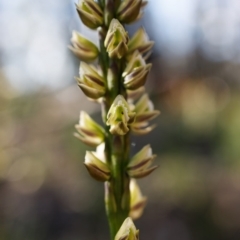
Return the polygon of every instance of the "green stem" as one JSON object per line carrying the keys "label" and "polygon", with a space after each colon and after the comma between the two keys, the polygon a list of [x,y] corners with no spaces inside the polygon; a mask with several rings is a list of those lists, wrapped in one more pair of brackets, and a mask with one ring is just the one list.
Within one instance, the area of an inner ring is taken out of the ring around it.
{"label": "green stem", "polygon": [[[129,184],[130,180],[126,172],[126,166],[128,162],[129,158],[129,134],[122,136],[112,136],[111,143],[111,147],[107,151],[111,152],[111,178],[109,182],[109,186],[111,190],[111,194],[106,202],[108,204],[106,206],[112,240],[114,240],[115,236],[122,224],[124,220],[128,217],[129,213],[130,205],[130,197]],[[115,77],[113,80],[113,87],[111,90],[109,107],[117,95],[121,94],[126,97],[126,92],[122,85],[122,74],[124,66],[124,60],[111,59],[110,67]],[[111,208],[110,206],[115,206],[115,208]],[[112,135],[109,133],[110,137]]]}
{"label": "green stem", "polygon": [[[111,236],[111,239],[114,240],[116,234],[124,221],[129,216],[130,202],[130,197],[129,184],[130,180],[126,172],[126,168],[129,158],[129,134],[122,136],[113,136],[109,131],[109,127],[105,125],[106,134],[105,137],[105,153],[108,165],[110,166],[111,172],[111,179],[105,185],[105,203]],[[126,97],[126,91],[122,84],[122,74],[124,67],[125,59],[120,60],[116,59],[111,59],[111,63],[104,46],[104,42],[108,28],[108,24],[111,20],[115,11],[116,7],[120,4],[120,0],[114,1],[112,5],[110,0],[107,4],[104,0],[100,0],[101,6],[105,9],[105,13],[108,13],[105,24],[99,32],[100,42],[100,48],[99,61],[103,74],[107,88],[106,95],[102,103],[102,117],[105,124],[107,119],[107,114],[112,103],[118,94],[120,94]],[[108,71],[109,67],[112,70],[114,78],[110,80],[108,77]]]}
{"label": "green stem", "polygon": [[109,223],[111,234],[112,239],[113,239],[121,226],[124,220],[128,217],[129,213],[130,198],[129,187],[129,183],[130,179],[125,172],[127,160],[125,156],[129,154],[125,152],[128,151],[128,146],[126,149],[126,145],[128,142],[128,136],[127,135],[123,136],[113,136],[112,147],[113,147],[111,160],[112,166],[112,177],[109,183],[110,188],[112,192],[112,196],[110,194],[108,203],[111,207],[113,204],[116,208],[113,208],[106,206],[109,212],[108,213]]}

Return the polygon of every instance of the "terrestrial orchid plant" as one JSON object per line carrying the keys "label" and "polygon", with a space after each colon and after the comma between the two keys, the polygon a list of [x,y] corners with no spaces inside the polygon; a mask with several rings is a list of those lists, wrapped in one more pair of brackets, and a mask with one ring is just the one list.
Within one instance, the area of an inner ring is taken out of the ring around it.
{"label": "terrestrial orchid plant", "polygon": [[123,25],[133,23],[141,18],[143,14],[142,10],[148,2],[141,0],[80,0],[76,7],[79,16],[84,25],[91,29],[96,29],[99,34],[99,47],[78,32],[74,31],[71,38],[72,46],[69,47],[77,57],[81,60],[79,72],[79,77],[76,78],[78,85],[89,100],[93,100],[101,104],[102,112],[103,126],[99,125],[85,112],[81,110],[79,124],[75,125],[77,132],[76,137],[89,146],[96,147],[96,151],[87,151],[84,163],[90,175],[98,181],[105,182],[105,204],[112,240],[139,240],[139,232],[132,221],[140,217],[146,204],[146,198],[142,194],[135,179],[142,178],[154,171],[156,167],[151,165],[155,157],[149,144],[145,146],[135,155],[130,158],[130,134],[144,135],[151,131],[156,125],[149,125],[149,121],[159,115],[159,111],[154,109],[153,105],[145,91],[144,87],[147,77],[152,65],[146,62],[154,42],[149,40],[144,28],[140,28],[130,39]]}

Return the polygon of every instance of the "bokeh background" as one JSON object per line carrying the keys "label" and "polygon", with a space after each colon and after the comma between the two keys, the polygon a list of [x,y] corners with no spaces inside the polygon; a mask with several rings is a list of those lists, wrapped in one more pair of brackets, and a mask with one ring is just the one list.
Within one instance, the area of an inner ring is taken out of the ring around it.
{"label": "bokeh background", "polygon": [[[162,111],[157,120],[158,127],[149,135],[132,139],[132,152],[136,151],[146,144],[151,142],[154,152],[158,154],[156,161],[160,167],[149,177],[139,181],[143,194],[149,197],[148,203],[142,218],[135,222],[141,231],[141,239],[168,240],[240,240],[240,234],[240,0],[150,0],[144,16],[141,22],[128,27],[131,36],[141,24],[145,27],[151,39],[155,41],[152,57],[153,67],[146,86],[157,108]],[[98,240],[108,239],[108,227],[104,211],[103,196],[103,185],[94,181],[89,177],[83,164],[84,154],[87,147],[73,137],[74,125],[78,120],[80,110],[85,110],[101,123],[99,105],[87,101],[75,83],[74,76],[78,75],[79,62],[67,48],[73,29],[80,31],[97,42],[96,34],[81,25],[76,13],[73,0],[44,0],[40,1],[20,0],[0,0],[0,240]]]}

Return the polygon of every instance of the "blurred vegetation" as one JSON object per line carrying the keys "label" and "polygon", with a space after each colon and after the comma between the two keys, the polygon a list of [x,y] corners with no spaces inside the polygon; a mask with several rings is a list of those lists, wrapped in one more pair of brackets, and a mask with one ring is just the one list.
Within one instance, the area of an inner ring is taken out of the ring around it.
{"label": "blurred vegetation", "polygon": [[[176,82],[164,93],[154,92],[155,103],[157,108],[161,109],[162,113],[157,122],[159,127],[146,138],[133,137],[132,151],[134,152],[149,141],[158,155],[157,161],[160,167],[151,177],[148,181],[141,180],[143,191],[149,198],[148,205],[143,218],[137,222],[143,239],[148,239],[150,234],[152,239],[176,239],[178,235],[183,239],[239,239],[238,230],[240,226],[240,173],[239,155],[240,121],[240,97],[238,88],[232,88],[224,82],[216,78],[200,79],[193,79],[189,78]],[[93,113],[95,108],[94,102],[87,106],[87,102],[83,102],[76,86],[72,85],[67,88],[57,92],[51,92],[41,91],[26,95],[18,96],[16,91],[12,88],[2,76],[1,107],[1,129],[0,133],[1,151],[0,174],[1,178],[0,193],[1,201],[0,205],[1,221],[0,239],[80,239],[102,239],[107,238],[107,225],[104,213],[102,198],[102,185],[94,182],[88,176],[82,163],[86,147],[72,136],[78,113],[78,108],[91,108]],[[101,122],[99,112],[92,115]],[[73,99],[66,97],[73,95],[80,96]]]}

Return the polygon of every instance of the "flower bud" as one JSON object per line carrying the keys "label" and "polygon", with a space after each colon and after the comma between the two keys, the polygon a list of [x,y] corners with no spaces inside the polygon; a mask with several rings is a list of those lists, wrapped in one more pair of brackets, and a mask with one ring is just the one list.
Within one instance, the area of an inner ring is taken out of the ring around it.
{"label": "flower bud", "polygon": [[153,41],[149,41],[149,38],[144,28],[140,28],[133,36],[130,40],[128,44],[129,52],[133,52],[137,50],[138,50],[140,54],[148,53],[147,52],[151,49],[154,44],[154,42]]}
{"label": "flower bud", "polygon": [[87,151],[85,157],[85,161],[84,163],[88,171],[92,177],[98,181],[102,181],[102,182],[106,181],[110,179],[110,171],[106,163],[102,160],[96,157],[94,153],[94,152]]}
{"label": "flower bud", "polygon": [[91,118],[86,112],[82,111],[80,113],[80,117],[79,124],[75,125],[75,127],[78,132],[73,135],[76,137],[86,144],[92,146],[97,146],[103,142],[104,140],[104,133],[105,135],[104,129]]}
{"label": "flower bud", "polygon": [[143,58],[139,53],[138,51],[135,51],[131,57],[129,62],[128,62],[127,66],[122,75],[124,78],[124,82],[123,82],[126,89],[133,90],[135,90],[141,87],[145,84],[147,77],[152,65],[150,64],[146,64]]}
{"label": "flower bud", "polygon": [[128,124],[132,123],[133,122],[135,117],[135,113],[131,111],[129,106],[128,104],[122,95],[118,95],[113,102],[111,106],[107,115],[107,125],[110,126],[110,131],[112,134],[119,135],[124,135],[129,131]]}
{"label": "flower bud", "polygon": [[92,29],[95,29],[103,24],[103,12],[98,3],[93,0],[79,0],[79,2],[80,3],[76,4],[76,8],[79,15],[79,16],[84,24],[88,27]]}
{"label": "flower bud", "polygon": [[143,14],[144,16],[143,11],[141,11],[147,4],[149,2],[145,1],[142,1],[141,5],[141,9],[137,17],[136,18],[133,22],[139,21],[143,16]]}
{"label": "flower bud", "polygon": [[141,149],[137,154],[133,156],[129,163],[127,167],[127,171],[129,176],[135,178],[140,178],[144,177],[148,175],[158,167],[156,166],[149,168],[156,156],[157,155],[152,155],[152,150],[150,146],[151,145],[147,145]]}
{"label": "flower bud", "polygon": [[128,102],[134,102],[132,101],[140,97],[145,91],[145,87],[141,87],[135,90],[127,90],[127,96]]}
{"label": "flower bud", "polygon": [[81,62],[79,71],[80,77],[81,78],[76,78],[78,85],[85,94],[88,97],[92,99],[97,99],[103,96],[104,96],[106,90],[105,87],[104,79],[101,74],[98,71],[93,65],[89,65],[83,62]]}
{"label": "flower bud", "polygon": [[128,41],[128,35],[127,33],[121,24],[117,19],[112,19],[111,23],[110,24],[109,29],[107,33],[106,38],[104,42],[104,45],[106,48],[110,58],[116,58],[121,59],[127,53],[128,49],[127,45]]}
{"label": "flower bud", "polygon": [[105,148],[105,142],[102,142],[101,144],[96,147],[96,151],[94,152],[93,152],[96,157],[100,159],[101,159],[102,162],[106,163]]}
{"label": "flower bud", "polygon": [[123,1],[122,1],[119,7],[117,12],[118,18],[121,22],[128,24],[134,22],[137,18],[139,15],[141,8],[142,4],[142,0],[125,0]]}
{"label": "flower bud", "polygon": [[154,106],[152,102],[149,99],[148,95],[146,94],[144,94],[138,101],[135,106],[134,110],[136,113],[136,118],[134,122],[134,123],[131,124],[131,129],[133,133],[140,135],[146,134],[153,130],[155,127],[155,125],[149,126],[149,125],[148,121],[152,120],[160,114],[160,111],[156,110],[154,110]]}
{"label": "flower bud", "polygon": [[114,240],[139,240],[139,230],[137,230],[131,218],[129,217],[127,218],[126,218],[116,235]]}
{"label": "flower bud", "polygon": [[140,218],[142,214],[146,204],[147,198],[142,196],[142,194],[140,189],[135,179],[131,179],[130,184],[130,211],[129,216],[134,220]]}
{"label": "flower bud", "polygon": [[69,46],[69,49],[81,60],[87,62],[94,61],[98,56],[99,52],[97,47],[91,41],[84,37],[79,33],[75,31],[73,31],[71,41],[73,45],[74,46]]}
{"label": "flower bud", "polygon": [[116,0],[112,1],[114,0],[103,0],[105,1],[104,16],[104,23],[106,27],[107,25],[107,29],[108,28],[110,24],[112,19],[113,19],[114,15],[113,6],[116,2]]}

